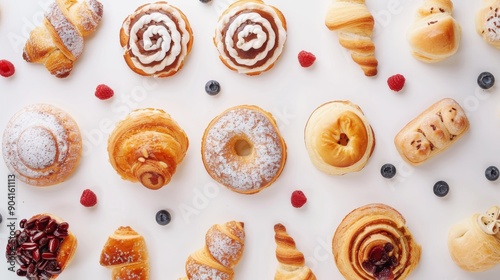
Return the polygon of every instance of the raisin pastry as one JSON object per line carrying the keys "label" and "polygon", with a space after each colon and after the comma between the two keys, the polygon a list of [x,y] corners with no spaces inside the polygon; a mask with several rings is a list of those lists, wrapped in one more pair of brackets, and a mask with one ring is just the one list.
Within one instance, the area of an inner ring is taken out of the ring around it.
{"label": "raisin pastry", "polygon": [[476,30],[478,33],[484,40],[486,42],[497,48],[500,48],[500,0],[483,0],[483,4],[476,14]]}

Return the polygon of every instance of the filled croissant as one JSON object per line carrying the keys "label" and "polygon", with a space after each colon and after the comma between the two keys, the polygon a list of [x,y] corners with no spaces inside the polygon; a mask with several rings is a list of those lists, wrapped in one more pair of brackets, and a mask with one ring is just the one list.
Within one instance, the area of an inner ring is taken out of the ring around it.
{"label": "filled croissant", "polygon": [[139,181],[146,187],[150,189],[156,190],[169,183],[178,166],[182,161],[187,151],[189,144],[187,136],[177,123],[164,110],[147,108],[135,110],[119,123],[111,134],[108,141],[108,153],[110,162],[113,167],[123,179],[135,182]]}
{"label": "filled croissant", "polygon": [[27,62],[44,64],[49,72],[59,78],[67,77],[73,69],[73,64],[83,52],[84,44],[84,39],[95,32],[101,20],[103,13],[103,6],[98,0],[55,0],[55,2],[49,6],[44,16],[43,24],[32,30],[23,50],[23,57]]}

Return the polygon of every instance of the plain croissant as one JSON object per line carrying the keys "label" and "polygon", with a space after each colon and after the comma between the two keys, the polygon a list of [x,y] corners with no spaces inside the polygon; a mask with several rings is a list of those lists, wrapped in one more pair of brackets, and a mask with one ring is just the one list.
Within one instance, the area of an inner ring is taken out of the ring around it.
{"label": "plain croissant", "polygon": [[327,13],[325,21],[326,26],[331,30],[338,31],[338,36],[340,44],[351,52],[352,59],[362,68],[366,76],[375,76],[377,73],[378,62],[375,56],[375,46],[371,38],[374,27],[374,19],[372,15],[365,4],[365,0],[337,0],[330,5]]}
{"label": "plain croissant", "polygon": [[23,57],[27,62],[44,64],[51,74],[59,78],[67,77],[73,69],[73,64],[82,53],[84,45],[84,38],[90,35],[95,31],[101,20],[103,12],[103,5],[96,0],[86,0],[79,2],[76,0],[57,0],[50,5],[44,16],[43,24],[32,30],[23,50]]}
{"label": "plain croissant", "polygon": [[276,257],[279,263],[278,267],[275,274],[275,280],[316,280],[316,277],[309,267],[305,265],[305,260],[304,256],[296,247],[294,239],[288,234],[284,225],[280,224],[276,224],[274,227],[275,235],[275,240],[277,245],[276,250]]}

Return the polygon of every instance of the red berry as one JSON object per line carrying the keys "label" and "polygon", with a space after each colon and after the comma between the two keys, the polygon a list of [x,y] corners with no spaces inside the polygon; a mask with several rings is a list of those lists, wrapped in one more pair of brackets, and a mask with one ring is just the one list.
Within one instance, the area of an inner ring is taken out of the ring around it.
{"label": "red berry", "polygon": [[394,91],[398,92],[404,87],[405,81],[405,77],[399,73],[388,78],[387,82],[390,89]]}
{"label": "red berry", "polygon": [[96,87],[95,96],[100,99],[103,100],[105,100],[110,98],[114,95],[114,91],[108,86],[104,84],[101,84]]}
{"label": "red berry", "polygon": [[8,77],[12,76],[15,72],[15,68],[13,64],[10,61],[6,60],[0,60],[0,75],[4,77]]}
{"label": "red berry", "polygon": [[315,55],[309,52],[303,50],[299,52],[298,57],[299,62],[302,67],[309,67],[314,63],[316,59]]}
{"label": "red berry", "polygon": [[97,203],[97,197],[95,193],[91,190],[89,189],[85,189],[82,193],[80,200],[80,202],[83,206],[87,207],[91,207],[96,205]]}
{"label": "red berry", "polygon": [[297,190],[293,192],[291,198],[291,202],[293,207],[298,208],[302,207],[307,201],[307,199],[303,192],[299,190]]}

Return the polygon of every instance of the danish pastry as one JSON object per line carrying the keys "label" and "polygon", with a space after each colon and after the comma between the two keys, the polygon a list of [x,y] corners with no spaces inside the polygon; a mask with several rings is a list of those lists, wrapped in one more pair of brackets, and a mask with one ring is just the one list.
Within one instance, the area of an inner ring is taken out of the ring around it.
{"label": "danish pastry", "polygon": [[228,109],[212,120],[204,132],[202,143],[202,158],[205,168],[211,177],[221,184],[236,192],[244,194],[254,194],[271,185],[280,175],[284,167],[287,156],[285,142],[280,134],[276,123],[271,114],[256,106],[242,105]]}
{"label": "danish pastry", "polygon": [[261,0],[238,0],[229,6],[220,17],[216,29],[214,39],[214,43],[219,53],[220,59],[227,67],[240,73],[251,75],[257,75],[263,72],[270,70],[281,56],[287,37],[287,29],[285,17],[277,8],[266,4]]}
{"label": "danish pastry", "polygon": [[375,137],[374,132],[360,108],[356,105],[349,101],[332,101],[318,107],[310,116],[305,128],[305,143],[310,159],[317,169],[328,174],[341,175],[346,173],[360,171],[367,163],[375,147]]}
{"label": "danish pastry", "polygon": [[124,20],[120,33],[120,43],[124,51],[124,58],[128,66],[135,72],[143,76],[166,77],[174,75],[183,67],[184,63],[192,48],[193,42],[193,33],[189,21],[182,11],[164,1],[154,3],[146,4],[137,8],[135,12],[130,15]]}
{"label": "danish pastry", "polygon": [[414,22],[408,31],[407,37],[412,50],[412,55],[418,60],[429,63],[439,62],[451,56],[456,53],[459,47],[461,36],[461,28],[458,22],[452,16],[453,3],[449,0],[424,0],[422,5],[418,10]]}
{"label": "danish pastry", "polygon": [[16,231],[8,240],[6,251],[6,256],[8,260],[14,260],[20,265],[16,273],[19,276],[24,276],[28,279],[56,279],[71,262],[77,249],[77,238],[69,229],[69,224],[63,221],[59,218],[51,214],[38,214],[29,219],[22,219],[19,224],[20,230]]}
{"label": "danish pastry", "polygon": [[128,226],[122,226],[117,229],[107,240],[101,252],[100,259],[100,265],[112,269],[112,275],[111,279],[116,280],[149,280],[150,274],[149,255],[144,237]]}
{"label": "danish pastry", "polygon": [[410,231],[405,225],[406,221],[398,211],[388,205],[375,203],[362,206],[349,213],[342,221],[335,232],[332,243],[332,250],[337,267],[346,280],[392,279],[404,279],[415,269],[419,262],[421,253],[421,248],[415,241]]}
{"label": "danish pastry", "polygon": [[454,225],[450,230],[448,237],[448,245],[450,254],[454,262],[461,268],[467,271],[473,271],[477,272],[487,270],[500,263],[500,207],[494,206],[488,210],[486,214],[482,214],[476,213]]}
{"label": "danish pastry", "polygon": [[274,226],[275,236],[275,240],[277,245],[276,250],[276,257],[279,263],[279,265],[276,271],[274,279],[277,280],[285,280],[289,279],[298,280],[317,280],[311,269],[306,265],[304,256],[296,247],[294,239],[288,234],[285,227],[281,224],[277,224]]}
{"label": "danish pastry", "polygon": [[44,16],[43,25],[39,26],[32,30],[23,50],[23,57],[27,62],[44,64],[47,70],[53,75],[59,78],[66,78],[71,72],[75,62],[83,52],[84,44],[84,39],[94,33],[100,23],[103,13],[103,6],[98,0],[56,0],[48,8]]}
{"label": "danish pastry", "polygon": [[476,14],[476,30],[481,37],[488,43],[497,48],[500,48],[500,0],[484,0],[482,6]]}
{"label": "danish pastry", "polygon": [[223,224],[217,224],[212,226],[207,232],[205,238],[205,246],[201,249],[190,255],[187,260],[185,266],[187,278],[182,278],[191,280],[202,279],[219,279],[230,280],[234,279],[234,273],[233,268],[240,262],[244,249],[245,234],[243,222],[230,221]]}
{"label": "danish pastry", "polygon": [[113,167],[122,178],[134,182],[141,182],[143,186],[153,190],[156,190],[169,183],[177,168],[184,158],[186,154],[189,144],[187,136],[180,126],[164,111],[160,109],[146,108],[148,109],[138,109],[130,113],[123,121],[119,122],[109,137],[108,142],[108,153],[110,162]]}
{"label": "danish pastry", "polygon": [[450,98],[445,98],[435,103],[406,125],[396,136],[394,141],[398,151],[405,161],[415,166],[419,165],[447,149],[467,132],[469,128],[469,122],[465,113],[459,104],[454,100]]}
{"label": "danish pastry", "polygon": [[68,113],[54,106],[46,104],[35,104],[26,107],[16,113],[9,121],[3,135],[2,150],[5,162],[9,170],[20,180],[28,184],[42,187],[56,184],[65,180],[74,172],[78,165],[82,154],[82,139],[78,125]]}

